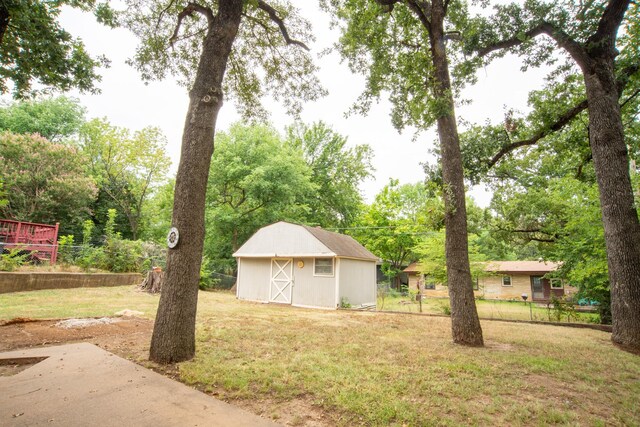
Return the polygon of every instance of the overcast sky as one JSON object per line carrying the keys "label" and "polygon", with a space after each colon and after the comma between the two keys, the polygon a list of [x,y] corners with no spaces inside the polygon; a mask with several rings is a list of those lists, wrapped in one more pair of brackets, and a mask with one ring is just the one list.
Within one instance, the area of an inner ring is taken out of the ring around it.
{"label": "overcast sky", "polygon": [[[103,93],[96,95],[82,95],[72,92],[88,110],[88,118],[105,117],[114,125],[136,130],[149,126],[160,127],[168,139],[168,150],[174,165],[169,173],[174,174],[179,160],[182,129],[188,105],[187,90],[169,79],[144,85],[136,71],[124,62],[133,55],[138,40],[125,29],[108,29],[96,24],[91,16],[72,9],[65,9],[61,16],[61,25],[75,36],[82,38],[92,55],[105,54],[111,61],[111,67],[102,71],[103,79],[99,86]],[[415,183],[425,177],[420,163],[436,161],[429,154],[437,139],[434,130],[423,133],[413,142],[414,133],[410,128],[400,134],[391,126],[389,104],[385,101],[373,107],[367,116],[351,116],[346,119],[344,114],[360,94],[364,86],[364,77],[351,74],[346,64],[341,64],[337,52],[317,60],[321,68],[319,78],[330,94],[319,101],[306,104],[301,117],[307,124],[321,119],[347,138],[350,144],[369,144],[374,152],[374,178],[363,183],[361,190],[367,201],[371,202],[376,193],[392,178],[397,178],[402,183]],[[464,98],[473,100],[473,104],[457,108],[457,117],[471,122],[497,121],[502,119],[505,105],[522,111],[526,111],[526,101],[529,90],[541,87],[543,73],[535,70],[523,75],[518,59],[507,58],[479,71],[479,83],[464,91]],[[317,1],[296,2],[305,17],[311,20],[318,41],[311,46],[314,56],[337,41],[338,32],[330,29],[328,16],[317,8]],[[232,103],[226,102],[218,118],[218,130],[226,130],[239,117]],[[281,131],[293,121],[278,104],[269,104],[272,124]],[[481,206],[488,206],[489,194],[475,187],[470,193]]]}

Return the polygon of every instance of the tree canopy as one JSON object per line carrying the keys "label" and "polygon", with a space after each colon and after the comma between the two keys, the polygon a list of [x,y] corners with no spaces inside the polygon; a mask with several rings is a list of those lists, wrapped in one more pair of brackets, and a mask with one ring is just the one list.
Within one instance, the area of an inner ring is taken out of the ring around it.
{"label": "tree canopy", "polygon": [[8,201],[7,205],[0,208],[0,215],[5,218],[49,224],[59,222],[61,234],[67,233],[82,222],[88,213],[88,207],[95,196],[97,189],[93,179],[86,172],[86,168],[82,153],[75,147],[58,143],[53,143],[38,135],[18,135],[4,131],[0,136],[0,168]]}
{"label": "tree canopy", "polygon": [[70,138],[76,134],[85,120],[86,109],[82,107],[77,99],[60,96],[61,97],[26,100],[11,104],[4,108],[0,108],[0,130],[7,130],[17,134],[37,133],[49,140],[55,142]]}
{"label": "tree canopy", "polygon": [[166,138],[158,128],[148,127],[131,134],[128,129],[118,128],[101,119],[94,119],[84,124],[80,132],[80,144],[84,153],[88,158],[92,173],[104,193],[114,202],[127,219],[134,240],[138,238],[143,227],[143,214],[145,205],[153,190],[167,181],[167,172],[171,162],[166,152]]}
{"label": "tree canopy", "polygon": [[213,262],[232,270],[235,263],[231,254],[255,232],[262,226],[281,220],[299,220],[305,217],[309,208],[304,201],[319,188],[311,182],[311,170],[297,150],[285,143],[273,128],[263,125],[248,126],[236,124],[227,132],[218,133],[217,148],[212,160],[208,184],[206,213],[207,227],[207,237],[204,250]]}
{"label": "tree canopy", "polygon": [[38,0],[3,0],[0,4],[0,93],[4,94],[11,91],[15,98],[27,97],[38,91],[40,86],[65,91],[76,87],[79,91],[97,92],[96,85],[101,79],[97,71],[98,67],[109,64],[105,58],[95,58],[90,56],[81,40],[75,38],[59,24],[58,19],[62,7],[66,5],[94,13],[99,23],[115,26],[114,14],[107,2],[100,3],[95,0],[60,0],[56,1]]}
{"label": "tree canopy", "polygon": [[367,145],[347,146],[347,139],[331,129],[328,125],[322,122],[318,122],[308,126],[301,123],[289,127],[287,134],[288,144],[294,148],[302,151],[305,160],[311,169],[311,182],[316,185],[317,189],[309,194],[310,198],[306,202],[309,207],[309,211],[305,221],[331,228],[336,227],[344,227],[352,224],[358,214],[362,202],[362,198],[359,186],[365,179],[371,176],[373,169],[371,163],[373,154],[371,148]]}

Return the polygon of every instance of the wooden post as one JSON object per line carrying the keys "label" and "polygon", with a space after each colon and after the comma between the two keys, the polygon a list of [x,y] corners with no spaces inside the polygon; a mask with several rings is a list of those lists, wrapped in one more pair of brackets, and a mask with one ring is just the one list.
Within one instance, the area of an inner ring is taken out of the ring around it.
{"label": "wooden post", "polygon": [[57,238],[59,227],[59,223],[56,223],[52,241],[52,246],[53,244],[50,260],[50,264],[53,265],[56,263],[57,259],[58,247],[58,243]]}

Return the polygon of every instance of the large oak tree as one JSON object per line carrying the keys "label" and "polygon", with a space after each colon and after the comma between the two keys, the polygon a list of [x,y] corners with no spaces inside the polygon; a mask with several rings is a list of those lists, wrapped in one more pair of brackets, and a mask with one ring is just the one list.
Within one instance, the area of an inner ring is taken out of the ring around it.
{"label": "large oak tree", "polygon": [[455,343],[476,346],[483,346],[482,332],[474,300],[468,253],[467,219],[463,171],[454,105],[454,95],[469,75],[463,70],[457,69],[456,79],[452,81],[449,69],[449,60],[452,50],[446,41],[454,39],[465,26],[467,11],[465,2],[453,0],[327,0],[339,22],[343,23],[340,50],[354,72],[367,74],[367,86],[354,110],[365,113],[373,101],[377,100],[383,91],[389,91],[393,106],[392,121],[399,130],[409,124],[423,130],[436,123],[439,137],[445,207],[446,249],[446,261],[452,320],[452,335]]}
{"label": "large oak tree", "polygon": [[587,108],[589,117],[589,143],[599,190],[610,280],[613,329],[612,341],[624,347],[640,351],[640,227],[629,172],[628,150],[625,141],[619,98],[628,78],[636,73],[640,67],[637,51],[637,39],[625,40],[632,45],[626,55],[620,55],[616,43],[621,25],[626,25],[627,35],[637,36],[638,7],[634,4],[629,11],[630,0],[612,0],[584,4],[571,1],[560,3],[527,2],[524,6],[514,4],[498,7],[495,18],[487,22],[478,33],[479,56],[496,56],[511,51],[525,56],[528,65],[536,65],[555,60],[553,53],[557,47],[561,48],[579,68],[583,76],[586,100],[569,111],[558,122]]}
{"label": "large oak tree", "polygon": [[[143,0],[129,0],[127,24],[142,40],[133,62],[145,79],[162,78],[170,74],[178,75],[189,88],[190,103],[185,121],[180,162],[176,178],[172,225],[180,231],[179,245],[169,251],[165,279],[151,342],[150,359],[164,363],[188,360],[195,355],[195,327],[199,274],[203,251],[205,198],[217,119],[224,98],[235,97],[243,115],[266,116],[259,99],[268,90],[292,112],[299,112],[302,99],[314,99],[322,93],[314,74],[315,68],[304,44],[311,40],[310,25],[300,18],[288,2],[256,0],[203,0],[198,2]],[[291,38],[290,32],[300,39]]]}

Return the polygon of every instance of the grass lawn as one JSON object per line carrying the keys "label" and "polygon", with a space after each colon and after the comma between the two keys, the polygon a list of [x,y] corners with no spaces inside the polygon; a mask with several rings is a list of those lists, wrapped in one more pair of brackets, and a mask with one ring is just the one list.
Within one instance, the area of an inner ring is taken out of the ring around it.
{"label": "grass lawn", "polygon": [[[548,310],[544,304],[531,304],[530,302],[516,301],[486,300],[476,300],[477,309],[480,317],[485,319],[516,320],[554,321],[554,309]],[[383,300],[378,298],[378,308],[387,311],[411,312],[416,313],[420,310],[418,302],[407,296],[388,296]],[[424,297],[422,303],[422,312],[429,314],[450,314],[449,298]],[[575,317],[570,318],[569,322],[598,323],[598,315],[594,313],[575,313]],[[565,322],[568,320],[565,314],[559,321]]]}
{"label": "grass lawn", "polygon": [[[304,425],[309,414],[321,414],[322,425],[603,425],[640,425],[640,357],[621,351],[610,343],[610,334],[594,330],[502,322],[482,322],[486,348],[469,348],[453,345],[450,338],[450,320],[444,317],[410,316],[387,313],[313,310],[240,302],[231,294],[201,292],[199,298],[196,359],[179,365],[180,379],[217,396],[278,420],[283,410],[295,411],[297,417],[292,424]],[[0,320],[15,317],[56,317],[109,315],[124,308],[139,310],[154,316],[158,297],[123,288],[44,291],[0,295]]]}

